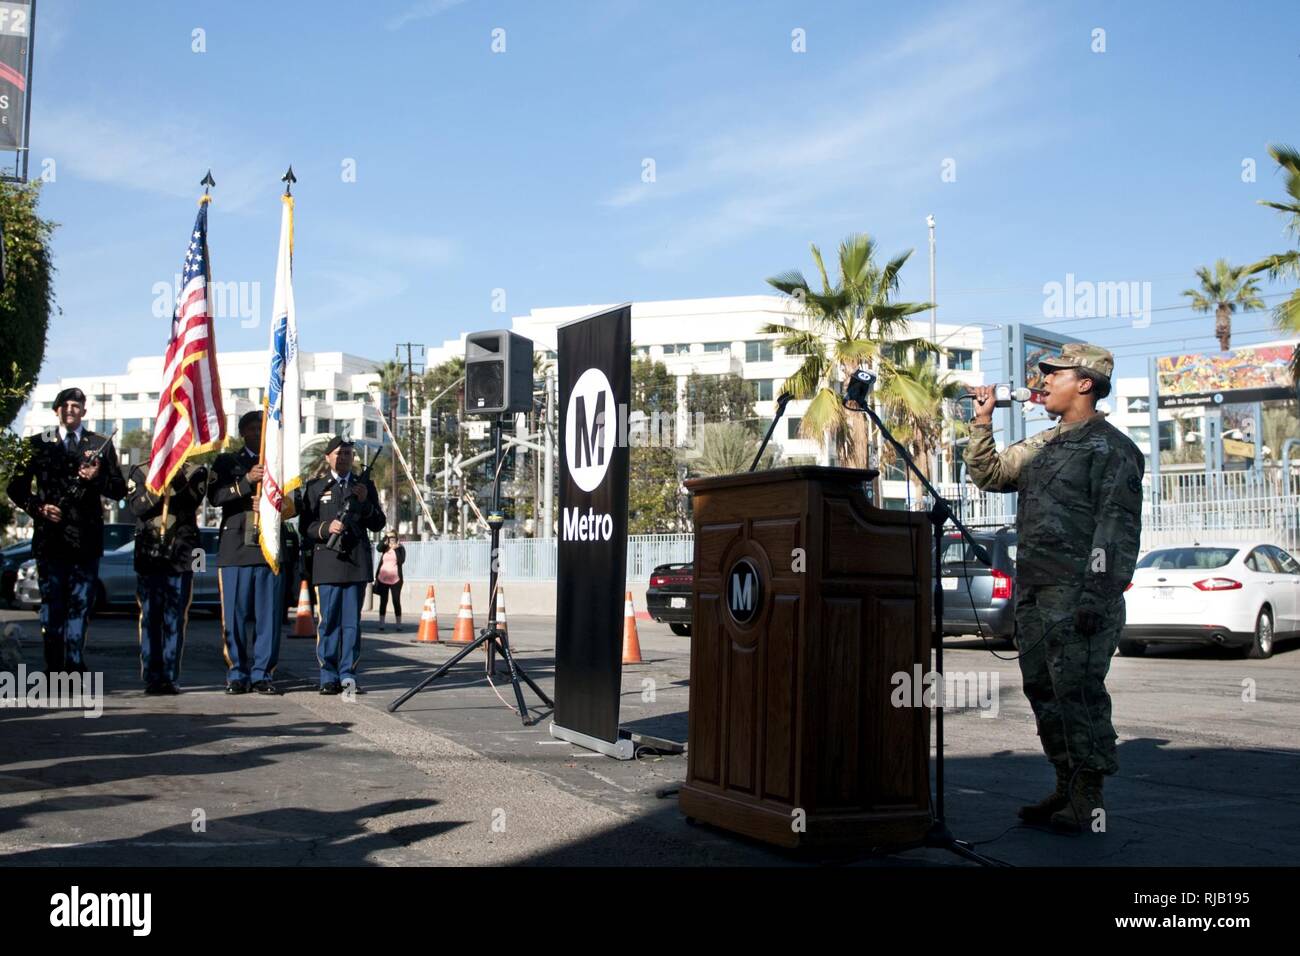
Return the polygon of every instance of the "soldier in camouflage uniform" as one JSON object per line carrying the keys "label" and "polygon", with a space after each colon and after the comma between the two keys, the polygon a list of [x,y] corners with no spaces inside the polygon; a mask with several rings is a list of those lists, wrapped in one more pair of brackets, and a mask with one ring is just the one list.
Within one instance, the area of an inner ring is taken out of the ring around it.
{"label": "soldier in camouflage uniform", "polygon": [[993,394],[989,387],[977,389],[975,415],[965,459],[971,479],[984,491],[1018,492],[1017,530],[1018,534],[1016,619],[1023,688],[1035,714],[1041,743],[1058,776],[1056,790],[1040,803],[1020,808],[1021,819],[1076,831],[1090,825],[1103,805],[1102,780],[1117,771],[1110,699],[1103,684],[1125,620],[1124,592],[1132,578],[1139,545],[1144,457],[1137,447],[1094,409],[1097,401],[1109,393],[1114,358],[1107,350],[1087,344],[1066,344],[1060,356],[1039,363],[1046,378],[1043,406],[1060,420],[1056,426],[997,452],[992,435]]}

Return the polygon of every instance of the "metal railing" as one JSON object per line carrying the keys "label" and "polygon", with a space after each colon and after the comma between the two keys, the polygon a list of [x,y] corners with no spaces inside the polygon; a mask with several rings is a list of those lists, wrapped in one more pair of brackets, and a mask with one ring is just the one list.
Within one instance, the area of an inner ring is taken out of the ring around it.
{"label": "metal railing", "polygon": [[[1220,487],[1212,481],[1198,492],[1190,484],[1177,496],[1157,502],[1148,499],[1143,503],[1141,548],[1144,552],[1156,547],[1200,541],[1270,542],[1300,556],[1300,494],[1245,494],[1250,485],[1231,475]],[[406,541],[405,577],[412,580],[461,581],[487,581],[490,569],[490,543],[486,540]],[[657,565],[692,561],[694,545],[693,534],[632,535],[628,538],[626,581],[643,585]],[[556,540],[515,538],[501,541],[500,569],[507,581],[555,581],[557,566]],[[940,492],[961,502],[962,519],[976,529],[1015,524],[1014,494],[982,493],[968,485],[960,498],[955,486],[940,486]]]}

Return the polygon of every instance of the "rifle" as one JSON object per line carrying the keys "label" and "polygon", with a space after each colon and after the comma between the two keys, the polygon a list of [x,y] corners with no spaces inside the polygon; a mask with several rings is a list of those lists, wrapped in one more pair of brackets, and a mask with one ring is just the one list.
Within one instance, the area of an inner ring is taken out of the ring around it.
{"label": "rifle", "polygon": [[62,511],[66,511],[73,498],[79,498],[88,482],[79,475],[80,466],[102,459],[113,438],[118,433],[115,428],[94,452],[83,453],[82,461],[75,465],[76,471],[66,475],[64,481],[57,490],[57,500],[55,504]]}
{"label": "rifle", "polygon": [[[337,519],[345,525],[344,530],[331,535],[327,542],[326,547],[339,552],[343,552],[342,542],[345,534],[352,533],[355,537],[360,537],[360,533],[353,530],[352,523],[355,519],[355,514],[357,499],[354,495],[349,495],[342,510]],[[364,483],[368,480],[374,466],[384,450],[382,446],[360,474],[358,481]]]}

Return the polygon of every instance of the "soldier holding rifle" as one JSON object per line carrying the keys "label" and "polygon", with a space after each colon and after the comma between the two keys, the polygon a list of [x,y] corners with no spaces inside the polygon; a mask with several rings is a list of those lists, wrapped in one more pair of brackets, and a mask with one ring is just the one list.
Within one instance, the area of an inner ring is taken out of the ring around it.
{"label": "soldier holding rifle", "polygon": [[312,549],[312,577],[318,593],[319,620],[317,653],[320,666],[320,694],[338,695],[346,684],[355,692],[358,659],[360,655],[360,618],[366,587],[372,578],[372,545],[367,533],[381,531],[387,522],[367,468],[360,476],[352,474],[353,443],[338,435],[327,444],[326,457],[330,472],[307,483],[302,498],[302,547]]}
{"label": "soldier holding rifle", "polygon": [[12,478],[7,493],[34,521],[33,548],[41,597],[40,618],[47,672],[85,672],[84,647],[103,549],[103,499],[120,500],[127,490],[110,436],[99,436],[81,425],[86,411],[86,397],[79,388],[66,388],[54,398],[59,428],[30,438],[31,458]]}

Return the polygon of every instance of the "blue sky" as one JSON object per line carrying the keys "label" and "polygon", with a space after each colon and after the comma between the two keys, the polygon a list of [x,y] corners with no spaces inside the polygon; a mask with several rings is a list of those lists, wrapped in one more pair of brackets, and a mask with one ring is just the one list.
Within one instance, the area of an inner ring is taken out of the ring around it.
{"label": "blue sky", "polygon": [[[397,341],[439,343],[463,330],[498,327],[534,307],[768,292],[764,277],[795,267],[811,272],[810,241],[830,250],[850,231],[871,232],[886,253],[917,249],[903,276],[906,298],[928,298],[926,214],[938,218],[938,297],[941,322],[1042,321],[1046,282],[1150,282],[1155,315],[1145,330],[1122,318],[1056,323],[1051,327],[1116,348],[1120,374],[1144,374],[1147,353],[1211,347],[1212,316],[1195,319],[1179,295],[1199,264],[1249,261],[1289,245],[1280,217],[1254,202],[1282,194],[1266,144],[1300,139],[1293,108],[1300,76],[1300,6],[1290,3],[866,3],[408,0],[286,3],[39,0],[32,128],[32,176],[54,160],[41,209],[55,221],[58,306],[42,378],[121,369],[129,356],[162,351],[167,321],[153,316],[154,286],[177,273],[204,171],[217,179],[210,229],[214,279],[260,284],[260,325],[224,319],[217,334],[222,349],[265,348],[278,232],[280,177],[291,161],[298,177],[295,286],[303,347],[389,358]],[[1239,317],[1235,345],[1266,340],[1267,314]],[[1257,182],[1241,181],[1245,158],[1257,162]],[[505,289],[506,316],[492,310],[494,289]],[[203,29],[207,52],[192,52],[194,29]],[[804,30],[806,53],[791,50],[794,29]],[[641,182],[644,159],[654,159],[655,182]],[[491,51],[495,28],[504,29],[505,52]],[[1095,28],[1105,30],[1105,52],[1093,52]],[[356,182],[343,181],[345,161],[355,160]]]}

